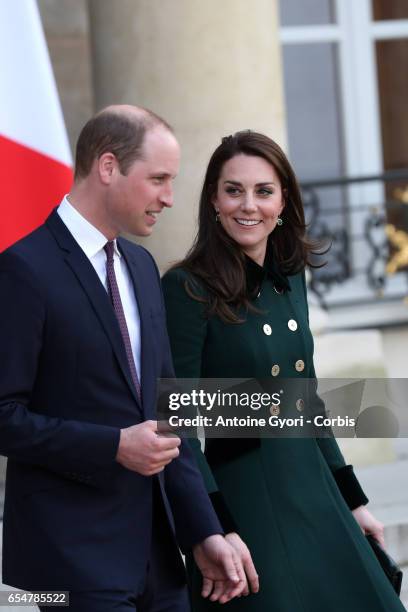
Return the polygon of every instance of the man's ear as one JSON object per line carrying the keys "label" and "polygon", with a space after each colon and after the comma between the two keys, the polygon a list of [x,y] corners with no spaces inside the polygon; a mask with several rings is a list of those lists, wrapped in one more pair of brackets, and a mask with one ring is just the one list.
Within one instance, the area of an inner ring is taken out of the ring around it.
{"label": "man's ear", "polygon": [[118,169],[118,165],[116,157],[110,152],[106,152],[100,156],[100,157],[97,161],[98,172],[100,179],[103,184],[108,185],[111,183],[116,170]]}

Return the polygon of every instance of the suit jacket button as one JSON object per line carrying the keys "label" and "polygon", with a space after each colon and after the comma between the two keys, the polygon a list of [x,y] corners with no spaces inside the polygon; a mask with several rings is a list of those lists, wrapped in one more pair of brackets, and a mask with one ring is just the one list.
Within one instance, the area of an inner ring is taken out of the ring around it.
{"label": "suit jacket button", "polygon": [[272,376],[278,376],[278,375],[280,371],[280,366],[278,364],[274,364],[271,369],[271,372]]}
{"label": "suit jacket button", "polygon": [[272,329],[270,325],[268,324],[264,324],[263,327],[263,332],[268,336],[272,334]]}
{"label": "suit jacket button", "polygon": [[302,372],[304,370],[305,366],[305,364],[303,360],[297,360],[295,364],[295,368],[298,372]]}
{"label": "suit jacket button", "polygon": [[273,416],[278,416],[280,413],[280,407],[276,405],[272,404],[270,407],[270,414]]}
{"label": "suit jacket button", "polygon": [[294,331],[296,331],[298,327],[298,326],[297,322],[293,319],[290,319],[288,322],[288,326],[289,330]]}
{"label": "suit jacket button", "polygon": [[304,409],[304,403],[303,399],[299,398],[296,402],[296,409],[300,412],[302,412]]}

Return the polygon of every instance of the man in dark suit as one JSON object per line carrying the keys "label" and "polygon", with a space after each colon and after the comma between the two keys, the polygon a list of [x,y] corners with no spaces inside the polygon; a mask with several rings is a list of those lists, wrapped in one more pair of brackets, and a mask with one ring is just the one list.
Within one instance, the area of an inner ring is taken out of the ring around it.
{"label": "man in dark suit", "polygon": [[110,610],[188,611],[183,568],[177,544],[184,550],[192,549],[204,577],[203,594],[208,596],[215,583],[213,598],[223,602],[243,592],[245,580],[240,559],[221,535],[221,529],[187,445],[178,438],[158,434],[155,413],[157,378],[173,376],[159,277],[154,261],[145,249],[117,236],[124,231],[145,237],[151,233],[158,214],[173,204],[172,182],[179,169],[179,146],[169,125],[148,110],[125,106],[105,108],[84,126],[77,145],[74,188],[41,227],[0,255],[0,452],[8,457],[4,519],[3,582],[29,591],[70,591],[70,608],[76,611],[103,612]]}

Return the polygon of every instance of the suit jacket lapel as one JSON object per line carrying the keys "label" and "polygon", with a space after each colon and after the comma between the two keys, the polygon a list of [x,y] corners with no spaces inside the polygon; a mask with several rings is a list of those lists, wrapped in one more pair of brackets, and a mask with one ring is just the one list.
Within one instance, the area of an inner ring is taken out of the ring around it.
{"label": "suit jacket lapel", "polygon": [[87,295],[92,306],[111,343],[120,367],[140,409],[140,402],[132,380],[119,325],[117,320],[108,295],[90,261],[74,239],[56,212],[54,211],[45,223],[53,234],[64,253],[64,258],[77,278],[82,288]]}

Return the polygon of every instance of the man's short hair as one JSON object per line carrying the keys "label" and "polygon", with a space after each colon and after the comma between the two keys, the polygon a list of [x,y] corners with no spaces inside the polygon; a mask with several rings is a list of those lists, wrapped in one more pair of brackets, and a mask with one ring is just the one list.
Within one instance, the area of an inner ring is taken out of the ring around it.
{"label": "man's short hair", "polygon": [[95,159],[99,159],[104,153],[112,153],[117,159],[121,173],[126,175],[130,167],[136,159],[141,159],[143,155],[142,151],[144,139],[147,132],[156,126],[161,126],[173,133],[172,127],[163,119],[148,109],[139,109],[141,114],[116,111],[109,108],[101,111],[89,120],[82,129],[77,142],[75,158],[75,180],[88,177]]}

